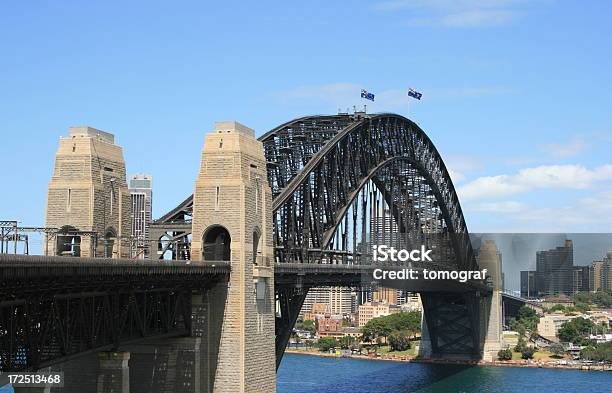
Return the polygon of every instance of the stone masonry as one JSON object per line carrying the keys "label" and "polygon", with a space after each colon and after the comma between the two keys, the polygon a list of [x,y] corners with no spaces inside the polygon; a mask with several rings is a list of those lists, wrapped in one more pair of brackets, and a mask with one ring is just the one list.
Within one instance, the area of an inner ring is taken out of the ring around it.
{"label": "stone masonry", "polygon": [[487,275],[491,278],[493,286],[493,292],[490,299],[491,303],[489,309],[488,321],[483,353],[483,360],[490,361],[496,359],[497,353],[502,347],[502,289],[502,268],[501,255],[498,250],[494,241],[490,240],[485,240],[480,248],[478,256],[478,263],[481,269],[488,269]]}
{"label": "stone masonry", "polygon": [[[114,143],[114,135],[87,126],[69,128],[69,137],[61,137],[56,155],[54,170],[48,189],[46,216],[46,227],[67,228],[80,231],[93,232],[94,236],[88,235],[80,236],[80,256],[85,257],[92,256],[129,257],[129,241],[124,238],[130,235],[130,197],[126,181],[126,172],[122,148]],[[65,242],[62,237],[48,236],[45,248],[46,255],[61,255],[69,253],[62,246]]]}
{"label": "stone masonry", "polygon": [[[203,149],[200,172],[195,184],[194,197],[192,260],[204,260],[204,239],[211,230],[225,228],[230,236],[231,273],[223,313],[223,321],[216,359],[203,359],[202,364],[214,365],[215,370],[203,370],[203,374],[214,375],[213,392],[274,392],[276,383],[275,362],[275,334],[272,220],[272,195],[267,181],[266,164],[262,143],[256,140],[254,131],[237,122],[215,122],[215,130],[207,136]],[[213,357],[216,351],[204,350],[203,354]]]}

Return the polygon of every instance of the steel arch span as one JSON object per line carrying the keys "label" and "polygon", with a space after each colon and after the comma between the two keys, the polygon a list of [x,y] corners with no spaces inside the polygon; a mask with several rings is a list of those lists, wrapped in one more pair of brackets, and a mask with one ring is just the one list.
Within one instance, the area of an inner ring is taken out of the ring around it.
{"label": "steel arch span", "polygon": [[[335,117],[301,119],[275,129],[261,137],[268,162],[268,179],[275,197],[273,205],[276,254],[277,262],[359,263],[359,245],[373,240],[367,238],[368,230],[374,232],[376,221],[391,221],[391,225],[383,225],[391,241],[403,238],[393,233],[427,236],[427,234],[453,234],[466,236],[453,236],[456,269],[469,270],[476,268],[465,222],[454,187],[443,161],[430,139],[415,123],[401,116],[392,114],[354,117],[350,123],[343,123]],[[319,128],[310,131],[303,123],[317,124]],[[382,215],[388,209],[389,217]]]}
{"label": "steel arch span", "polygon": [[[359,263],[358,244],[349,245],[347,240],[364,243],[372,221],[387,219],[374,208],[389,210],[394,224],[389,232],[407,233],[418,232],[425,236],[430,233],[465,235],[453,237],[453,248],[457,255],[455,262],[457,268],[472,269],[477,267],[468,237],[468,232],[455,189],[441,157],[431,141],[418,125],[406,118],[396,114],[311,116],[299,118],[278,126],[259,138],[264,146],[267,163],[268,180],[273,192],[274,234],[277,263],[294,262]],[[190,227],[194,198],[190,196],[175,208],[153,223],[153,239],[166,237],[157,244],[160,257],[167,251],[172,251],[174,259],[188,259]],[[346,225],[349,212],[362,222]],[[346,231],[348,226],[362,230],[353,236]],[[335,259],[336,255],[344,255],[342,259]]]}
{"label": "steel arch span", "polygon": [[[436,244],[436,248],[447,250],[447,257],[436,267],[449,270],[478,270],[461,207],[448,171],[439,153],[425,132],[411,120],[397,114],[347,114],[302,117],[280,125],[259,138],[263,144],[267,165],[268,180],[273,192],[273,207],[275,258],[277,264],[292,263],[360,265],[371,264],[370,244]],[[472,287],[468,284],[462,292],[449,294],[433,288],[422,293],[427,329],[433,355],[446,356],[456,355],[478,357],[482,351],[488,313],[487,298],[481,291],[482,285]],[[155,223],[151,232],[177,241],[157,246],[161,252],[171,251],[177,260],[188,254],[189,221],[193,208],[192,198],[187,199]],[[276,325],[277,363],[281,357],[310,286],[283,283],[275,285],[280,312]]]}

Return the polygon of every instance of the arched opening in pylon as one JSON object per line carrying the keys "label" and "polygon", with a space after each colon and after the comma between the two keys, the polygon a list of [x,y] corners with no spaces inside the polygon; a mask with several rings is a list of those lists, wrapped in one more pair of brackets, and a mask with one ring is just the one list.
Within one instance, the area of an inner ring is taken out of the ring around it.
{"label": "arched opening in pylon", "polygon": [[74,226],[66,225],[61,227],[57,234],[56,243],[56,255],[63,256],[80,257],[81,251],[81,236],[77,235],[78,230]]}
{"label": "arched opening in pylon", "polygon": [[230,248],[231,242],[231,237],[229,231],[224,227],[219,225],[215,225],[210,227],[204,232],[203,239],[202,257],[204,261],[231,261],[231,252]]}

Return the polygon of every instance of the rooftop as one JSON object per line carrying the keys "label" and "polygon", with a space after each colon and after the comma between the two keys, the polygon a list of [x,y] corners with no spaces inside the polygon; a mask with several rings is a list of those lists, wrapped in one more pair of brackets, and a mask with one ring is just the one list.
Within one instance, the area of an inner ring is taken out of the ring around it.
{"label": "rooftop", "polygon": [[225,132],[231,132],[233,131],[237,132],[254,137],[254,130],[236,121],[220,121],[214,123],[215,125],[214,132],[220,133]]}
{"label": "rooftop", "polygon": [[110,143],[114,143],[114,135],[111,133],[99,130],[92,127],[86,126],[74,126],[69,128],[69,133],[71,137],[79,136],[96,137],[100,139]]}

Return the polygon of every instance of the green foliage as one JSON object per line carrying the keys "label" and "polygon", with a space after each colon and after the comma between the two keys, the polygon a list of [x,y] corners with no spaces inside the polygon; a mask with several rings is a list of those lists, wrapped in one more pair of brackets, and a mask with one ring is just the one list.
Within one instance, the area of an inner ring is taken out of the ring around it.
{"label": "green foliage", "polygon": [[536,351],[537,351],[536,348],[532,347],[525,347],[521,352],[521,358],[526,360],[531,359],[532,359]]}
{"label": "green foliage", "polygon": [[575,307],[577,310],[578,311],[582,313],[585,313],[590,310],[590,306],[586,303],[581,302],[577,302],[576,304],[575,302]]}
{"label": "green foliage", "polygon": [[498,350],[497,356],[499,360],[511,360],[512,358],[512,351],[509,349],[503,349],[499,351]]}
{"label": "green foliage", "polygon": [[387,338],[392,333],[398,331],[407,331],[413,336],[420,332],[421,318],[421,312],[401,312],[381,317],[374,318],[367,323],[362,329],[364,340],[368,341],[375,340],[382,337]]}
{"label": "green foliage", "polygon": [[527,347],[524,339],[523,336],[519,336],[518,342],[514,348],[514,351],[517,352],[523,352]]}
{"label": "green foliage", "polygon": [[295,325],[295,329],[301,330],[305,330],[309,332],[313,335],[317,332],[316,331],[315,322],[311,320],[305,320],[307,321],[297,322]]}
{"label": "green foliage", "polygon": [[572,296],[573,301],[576,303],[594,304],[600,307],[607,308],[612,307],[612,291],[599,291],[594,293],[590,292],[578,292]]}
{"label": "green foliage", "polygon": [[515,331],[519,333],[519,337],[523,337],[525,334],[525,328],[523,324],[515,318],[511,318],[509,322],[509,327],[510,325],[511,330]]}
{"label": "green foliage", "polygon": [[598,361],[605,361],[612,362],[612,342],[608,342],[606,343],[592,345],[588,346],[581,351],[581,357],[584,359]]}
{"label": "green foliage", "polygon": [[548,349],[552,354],[558,357],[561,357],[565,353],[565,349],[563,345],[560,343],[554,343],[550,345]]}
{"label": "green foliage", "polygon": [[555,311],[565,312],[565,307],[563,305],[559,304],[554,304],[549,310],[550,313],[557,312]]}
{"label": "green foliage", "polygon": [[390,334],[389,338],[389,342],[390,350],[395,351],[404,351],[410,349],[411,345],[410,336],[411,336],[411,332],[403,330],[404,331],[397,331]]}
{"label": "green foliage", "polygon": [[525,305],[520,308],[518,312],[517,321],[524,326],[526,330],[532,331],[536,331],[540,319],[535,310]]}
{"label": "green foliage", "polygon": [[316,329],[315,322],[312,320],[308,320],[303,322],[303,328],[308,331],[312,334],[314,335],[316,333]]}
{"label": "green foliage", "polygon": [[577,340],[589,334],[591,330],[595,326],[593,322],[584,318],[578,317],[566,322],[562,324],[559,330],[558,335],[562,341],[567,342],[577,343]]}
{"label": "green foliage", "polygon": [[352,345],[356,343],[356,341],[357,341],[355,337],[347,336],[342,336],[338,341],[339,346],[343,349],[350,349]]}
{"label": "green foliage", "polygon": [[336,339],[332,337],[322,337],[318,339],[317,345],[320,351],[325,352],[329,351],[329,350],[338,346],[338,343]]}
{"label": "green foliage", "polygon": [[608,324],[607,324],[604,322],[600,322],[600,324],[596,325],[596,330],[597,334],[604,334],[607,332],[608,328]]}

